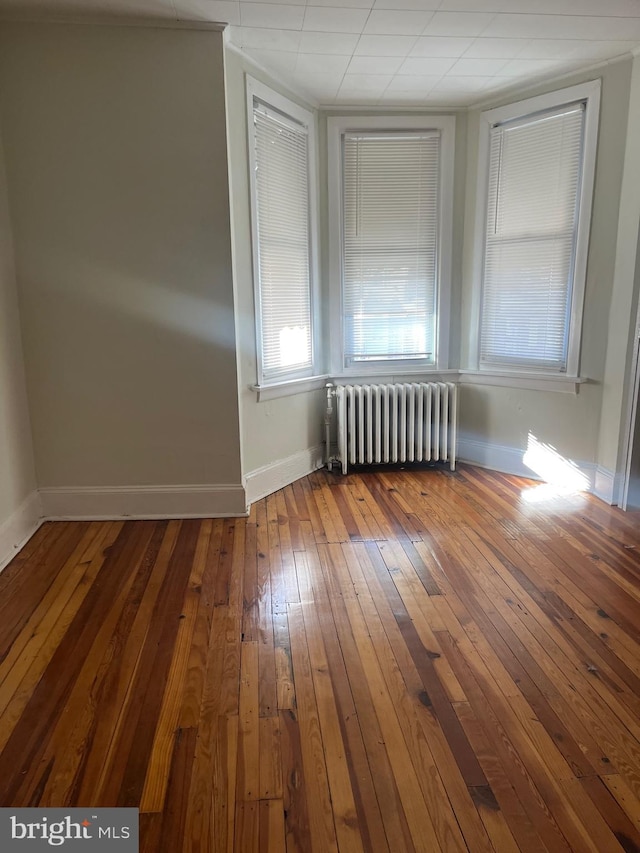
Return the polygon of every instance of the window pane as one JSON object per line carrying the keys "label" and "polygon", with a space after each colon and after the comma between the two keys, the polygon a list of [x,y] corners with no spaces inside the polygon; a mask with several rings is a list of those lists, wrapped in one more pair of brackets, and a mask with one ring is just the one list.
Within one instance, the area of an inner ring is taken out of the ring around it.
{"label": "window pane", "polygon": [[553,110],[525,121],[494,127],[491,132],[489,182],[481,320],[481,364],[536,366],[561,371],[566,369],[579,194],[582,164],[584,113],[583,104]]}
{"label": "window pane", "polygon": [[308,145],[306,129],[257,103],[254,109],[259,286],[261,317],[263,377],[270,378],[311,367],[312,356],[310,288]]}
{"label": "window pane", "polygon": [[345,360],[347,364],[372,360],[418,359],[434,362],[435,339],[440,137],[435,133],[376,133],[345,134],[343,145],[343,303]]}

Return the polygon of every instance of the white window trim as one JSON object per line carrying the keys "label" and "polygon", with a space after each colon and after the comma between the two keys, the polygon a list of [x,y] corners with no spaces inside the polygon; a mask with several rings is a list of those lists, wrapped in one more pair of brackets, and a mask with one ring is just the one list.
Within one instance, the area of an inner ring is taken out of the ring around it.
{"label": "white window trim", "polygon": [[319,390],[324,387],[329,378],[328,373],[309,377],[304,377],[297,379],[291,379],[262,386],[258,385],[253,385],[249,386],[250,390],[256,392],[258,402],[270,400],[295,395],[301,393]]}
{"label": "white window trim", "polygon": [[[505,377],[511,373],[515,377],[550,377],[559,375],[576,381],[579,377],[581,337],[586,276],[597,148],[601,82],[599,79],[510,104],[481,113],[480,119],[474,245],[474,270],[471,308],[470,351],[473,355],[472,370]],[[576,101],[583,101],[585,105],[584,154],[578,214],[578,225],[576,245],[576,258],[573,283],[566,371],[562,372],[518,365],[498,372],[493,368],[485,368],[480,365],[480,324],[485,245],[489,163],[490,129],[495,124],[529,115]]]}
{"label": "white window trim", "polygon": [[480,371],[461,369],[458,375],[458,381],[463,384],[497,386],[524,389],[559,392],[577,394],[581,385],[587,383],[587,379],[574,376],[568,376],[563,373],[552,374],[546,373],[535,373],[515,370],[507,371],[488,370],[484,369]]}
{"label": "white window trim", "polygon": [[[249,171],[251,235],[253,267],[257,384],[250,387],[254,390],[277,386],[281,391],[289,382],[294,383],[295,393],[302,389],[297,380],[316,377],[318,371],[320,331],[319,326],[319,314],[318,231],[317,130],[315,114],[305,109],[251,76],[246,75],[247,138]],[[257,222],[255,151],[253,128],[254,99],[261,101],[306,127],[308,135],[309,191],[310,282],[311,342],[312,365],[308,367],[281,374],[274,380],[265,379],[263,375],[262,329]]]}
{"label": "white window trim", "polygon": [[[451,270],[455,141],[455,117],[430,115],[358,116],[330,116],[327,121],[328,143],[328,178],[330,306],[330,370],[333,377],[348,377],[373,374],[383,376],[402,374],[423,374],[445,369],[448,365],[451,285]],[[344,367],[342,296],[342,186],[341,137],[347,131],[382,130],[439,130],[441,134],[440,176],[441,180],[438,259],[437,318],[436,336],[437,348],[435,363],[426,367],[424,363],[398,362],[372,362],[368,370],[361,363],[350,367]]]}

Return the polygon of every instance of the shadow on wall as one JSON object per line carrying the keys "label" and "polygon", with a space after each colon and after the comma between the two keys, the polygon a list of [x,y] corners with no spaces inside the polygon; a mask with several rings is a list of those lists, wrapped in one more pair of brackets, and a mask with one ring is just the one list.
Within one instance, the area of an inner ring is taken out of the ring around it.
{"label": "shadow on wall", "polygon": [[187,292],[175,286],[173,282],[150,281],[140,277],[124,276],[119,271],[115,274],[108,270],[89,267],[76,278],[75,286],[67,288],[67,293],[79,299],[87,299],[88,294],[82,283],[92,279],[99,279],[105,286],[90,291],[91,301],[102,304],[105,308],[115,310],[122,315],[130,315],[152,323],[156,327],[180,333],[188,337],[197,338],[214,346],[235,353],[234,313],[228,306],[217,304],[212,297]]}

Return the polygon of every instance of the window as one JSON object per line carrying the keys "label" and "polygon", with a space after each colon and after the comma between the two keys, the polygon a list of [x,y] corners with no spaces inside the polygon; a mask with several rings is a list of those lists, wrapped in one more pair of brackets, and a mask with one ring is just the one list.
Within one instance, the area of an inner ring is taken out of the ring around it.
{"label": "window", "polygon": [[332,333],[333,371],[341,374],[393,372],[446,367],[454,129],[453,117],[395,117],[381,118],[341,117],[329,119],[330,229],[333,290]]}
{"label": "window", "polygon": [[486,113],[482,116],[479,180],[483,182],[481,223],[482,243],[479,312],[479,368],[486,370],[512,369],[577,376],[580,332],[596,142],[599,84],[582,85]]}
{"label": "window", "polygon": [[273,92],[258,82],[248,78],[249,157],[251,172],[252,221],[259,385],[310,376],[314,366],[313,298],[315,254],[315,229],[314,225],[315,197],[314,184],[315,126],[312,114]]}

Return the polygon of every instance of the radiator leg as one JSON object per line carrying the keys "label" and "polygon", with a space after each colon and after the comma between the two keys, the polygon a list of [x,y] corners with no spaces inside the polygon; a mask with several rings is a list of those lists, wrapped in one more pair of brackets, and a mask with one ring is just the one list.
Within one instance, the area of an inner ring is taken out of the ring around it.
{"label": "radiator leg", "polygon": [[450,452],[451,463],[450,464],[451,471],[455,471],[457,448],[457,425],[458,421],[457,400],[457,386],[452,384],[450,387],[451,391],[451,406],[450,417],[451,429]]}
{"label": "radiator leg", "polygon": [[325,427],[325,447],[326,463],[328,471],[332,471],[333,461],[331,450],[331,427],[333,416],[333,387],[332,383],[327,383],[326,387],[327,391],[327,404],[324,423]]}

